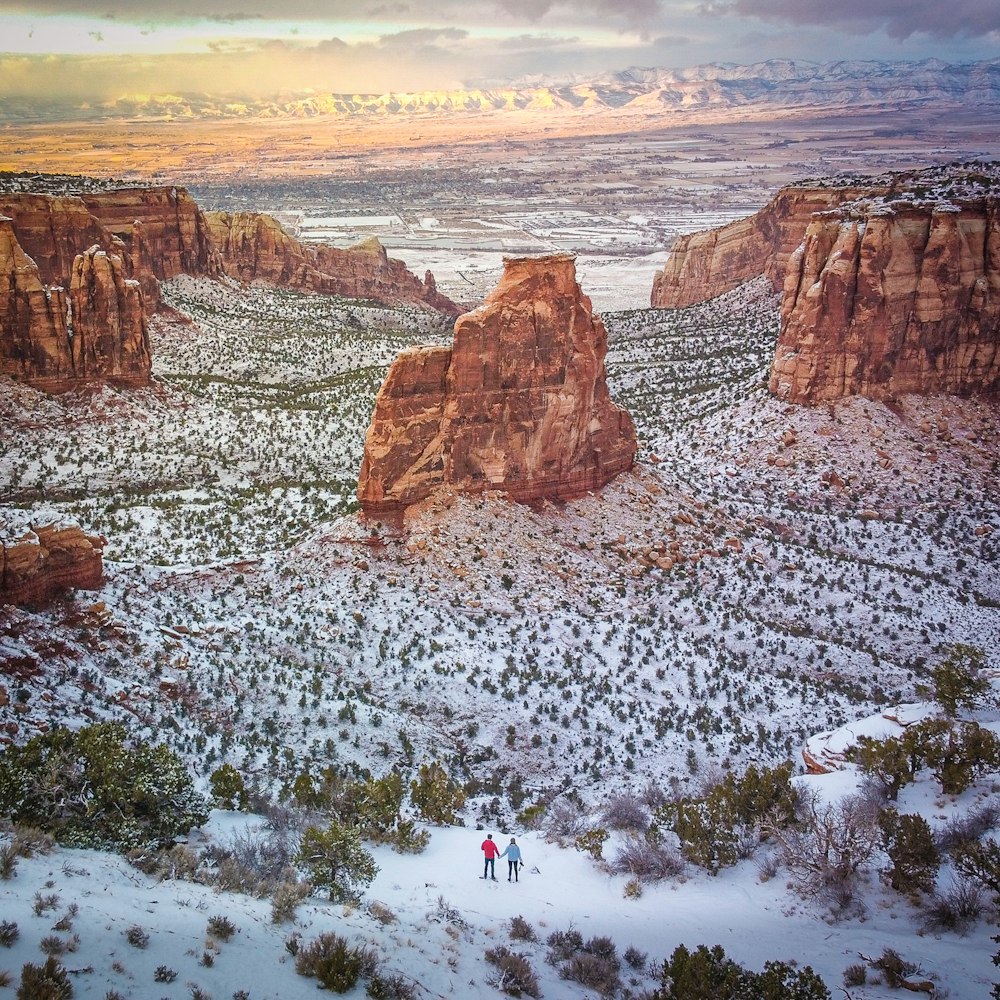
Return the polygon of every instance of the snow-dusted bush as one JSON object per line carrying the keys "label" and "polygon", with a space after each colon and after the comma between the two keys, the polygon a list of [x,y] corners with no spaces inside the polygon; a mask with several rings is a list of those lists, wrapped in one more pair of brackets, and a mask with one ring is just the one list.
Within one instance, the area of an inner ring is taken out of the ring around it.
{"label": "snow-dusted bush", "polygon": [[124,726],[103,722],[74,732],[60,727],[31,739],[22,747],[7,748],[4,768],[0,770],[0,811],[19,823],[31,824],[53,834],[57,840],[68,845],[126,850],[151,844],[164,844],[208,819],[207,803],[194,789],[192,778],[179,758],[165,746],[130,746]]}
{"label": "snow-dusted bush", "polygon": [[362,975],[370,976],[376,971],[377,959],[372,949],[350,945],[344,937],[331,932],[325,932],[307,945],[300,947],[295,957],[296,972],[303,976],[316,978],[321,989],[327,989],[337,993],[345,993],[354,988]]}
{"label": "snow-dusted bush", "polygon": [[509,932],[511,939],[516,940],[532,942],[537,941],[537,934],[533,926],[521,915],[516,915],[510,919]]}
{"label": "snow-dusted bush", "polygon": [[307,829],[300,844],[297,860],[308,868],[312,884],[328,890],[331,901],[343,901],[357,899],[375,878],[379,869],[372,856],[362,845],[360,836],[357,831],[333,821],[324,831],[314,826]]}

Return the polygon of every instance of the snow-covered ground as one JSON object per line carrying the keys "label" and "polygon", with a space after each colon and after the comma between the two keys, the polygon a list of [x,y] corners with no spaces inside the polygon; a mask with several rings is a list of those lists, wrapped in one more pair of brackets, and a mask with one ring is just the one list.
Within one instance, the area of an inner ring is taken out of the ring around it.
{"label": "snow-covered ground", "polygon": [[[398,913],[384,929],[361,911],[303,907],[303,936],[334,925],[372,939],[434,995],[493,996],[481,947],[504,938],[504,920],[520,912],[545,935],[570,924],[664,958],[677,942],[719,944],[749,966],[777,957],[814,965],[832,988],[857,954],[893,947],[941,976],[953,998],[982,997],[990,979],[988,932],[982,923],[968,936],[917,937],[922,919],[872,882],[866,915],[828,924],[822,908],[790,896],[780,875],[761,885],[754,863],[622,896],[624,880],[521,829],[530,870],[519,887],[477,881],[479,826],[514,831],[518,809],[578,797],[595,823],[610,796],[654,784],[695,789],[706,773],[799,758],[808,738],[910,700],[948,644],[981,645],[993,670],[1000,636],[1000,513],[996,485],[1000,414],[987,400],[904,398],[892,407],[860,399],[817,409],[785,407],[762,389],[775,338],[775,297],[758,282],[690,311],[609,313],[611,394],[634,414],[641,440],[640,465],[596,496],[531,510],[496,496],[438,498],[413,510],[398,528],[354,514],[354,487],[374,392],[399,347],[448,335],[433,314],[178,278],[164,292],[181,317],[155,321],[155,388],[49,397],[8,382],[0,399],[4,438],[0,471],[12,519],[45,510],[107,536],[105,585],[39,611],[0,611],[4,737],[22,741],[52,725],[118,718],[142,739],[168,742],[204,782],[220,762],[230,761],[265,795],[280,795],[300,773],[325,767],[412,773],[421,761],[437,757],[469,790],[464,829],[436,830],[427,854],[404,859],[380,850],[381,874],[369,894]],[[115,895],[114,907],[78,920],[80,989],[173,997],[191,980],[215,995],[294,996],[316,988],[294,974],[267,905],[184,884],[154,885],[109,857],[61,853],[20,863],[17,879],[0,887],[23,936],[0,967],[19,968],[55,920],[30,915],[32,893],[51,879],[64,904]],[[243,929],[210,967],[198,965],[213,901]],[[544,962],[544,945],[527,945],[547,997],[584,995]],[[145,923],[161,952],[134,950],[120,935],[129,923]],[[439,897],[462,913],[467,928],[428,918]],[[924,793],[921,805],[937,825],[954,804]],[[173,987],[149,985],[158,964],[182,970]],[[882,997],[867,986],[851,996]]]}
{"label": "snow-covered ground", "polygon": [[[1,884],[4,920],[18,924],[18,942],[0,952],[0,969],[18,971],[24,962],[42,962],[41,940],[53,936],[53,924],[75,904],[79,912],[60,936],[74,948],[61,957],[79,997],[103,997],[110,988],[133,998],[189,996],[195,983],[210,996],[227,997],[242,989],[257,1000],[314,996],[315,982],[297,975],[285,942],[297,935],[304,944],[327,930],[374,949],[384,972],[403,974],[421,997],[496,997],[495,968],[483,960],[483,951],[504,943],[528,957],[548,1000],[574,1000],[598,994],[560,976],[560,967],[547,961],[549,934],[574,928],[587,940],[599,935],[612,938],[620,956],[630,947],[648,956],[641,969],[622,963],[622,987],[635,991],[654,988],[656,967],[678,945],[721,944],[727,955],[754,970],[771,958],[814,968],[835,995],[845,969],[891,948],[919,967],[921,979],[935,982],[935,996],[963,1000],[984,998],[996,976],[990,962],[990,927],[983,922],[966,934],[927,932],[924,915],[869,874],[859,892],[863,916],[834,922],[818,903],[801,900],[788,892],[782,872],[764,881],[758,862],[750,859],[714,877],[690,866],[681,877],[644,886],[640,898],[624,897],[625,879],[585,853],[553,843],[530,831],[517,831],[525,862],[518,883],[509,883],[501,860],[496,883],[481,880],[483,828],[435,828],[425,853],[401,856],[384,847],[372,849],[380,871],[360,905],[330,904],[315,897],[299,907],[295,922],[272,923],[270,902],[188,881],[158,881],[130,867],[124,859],[94,851],[61,849],[20,861],[13,879]],[[985,797],[981,787],[944,806],[927,779],[909,787],[898,808],[925,816],[936,825]],[[215,811],[207,828],[191,836],[192,849],[264,827],[264,818]],[[850,768],[845,772],[796,779],[832,801],[857,789],[858,775]],[[224,914],[239,930],[228,942],[207,933],[207,921]],[[867,1000],[888,1000],[900,993],[871,983],[849,994]],[[520,916],[535,930],[535,942],[511,939],[510,919]],[[147,946],[130,945],[125,932],[136,925],[148,934]],[[160,966],[178,973],[172,985],[154,980]],[[38,898],[55,895],[59,899],[43,913],[35,913]],[[363,996],[363,985],[349,995]]]}

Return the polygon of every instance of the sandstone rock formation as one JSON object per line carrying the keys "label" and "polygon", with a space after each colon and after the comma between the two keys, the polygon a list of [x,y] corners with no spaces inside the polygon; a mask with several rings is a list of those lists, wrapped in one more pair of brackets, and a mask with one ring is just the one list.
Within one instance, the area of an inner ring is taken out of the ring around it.
{"label": "sandstone rock formation", "polygon": [[520,502],[574,497],[601,486],[633,465],[637,445],[631,417],[610,400],[605,378],[606,330],[577,284],[573,256],[562,254],[539,258],[506,258],[503,277],[482,306],[456,320],[453,346],[413,348],[398,355],[379,394],[367,436],[358,492],[364,510],[380,515],[419,501],[441,487],[464,491],[502,490]]}
{"label": "sandstone rock formation", "polygon": [[831,209],[857,197],[862,193],[873,194],[874,188],[793,186],[782,190],[772,201],[753,216],[716,229],[681,236],[674,245],[663,269],[655,274],[650,305],[655,308],[679,308],[689,306],[729,291],[746,281],[764,274],[778,291],[782,286],[788,260],[801,241],[813,213]]}
{"label": "sandstone rock formation", "polygon": [[7,525],[0,527],[0,559],[0,603],[20,605],[45,603],[57,594],[71,588],[90,589],[99,587],[103,578],[102,553],[106,540],[98,536],[87,535],[77,526],[51,523],[44,525]]}
{"label": "sandstone rock formation", "polygon": [[303,243],[286,233],[275,219],[266,214],[239,212],[208,212],[206,217],[214,243],[219,249],[226,272],[242,281],[260,281],[292,289],[356,298],[366,298],[389,304],[405,303],[429,306],[450,315],[457,315],[461,310],[449,299],[439,292],[429,271],[423,282],[409,271],[403,262],[389,257],[379,241],[373,238],[347,250],[316,244]]}
{"label": "sandstone rock formation", "polygon": [[44,285],[34,261],[21,249],[10,219],[0,218],[0,374],[11,376],[48,391],[62,391],[92,380],[108,380],[128,386],[147,385],[152,361],[141,291],[137,281],[126,279],[123,259],[95,245],[73,260],[68,294],[64,287]]}
{"label": "sandstone rock formation", "polygon": [[855,394],[881,399],[900,394],[1000,392],[1000,198],[993,196],[962,203],[915,204],[881,204],[819,215],[810,223],[802,246],[792,255],[785,280],[781,331],[770,380],[771,393],[796,403],[813,403]]}
{"label": "sandstone rock formation", "polygon": [[139,223],[143,246],[139,266],[147,262],[157,280],[168,280],[181,274],[211,277],[218,277],[222,272],[221,261],[212,241],[209,227],[203,212],[183,187],[166,186],[115,190],[83,194],[81,199],[88,209],[109,232],[121,239],[131,253],[136,234],[135,223]]}

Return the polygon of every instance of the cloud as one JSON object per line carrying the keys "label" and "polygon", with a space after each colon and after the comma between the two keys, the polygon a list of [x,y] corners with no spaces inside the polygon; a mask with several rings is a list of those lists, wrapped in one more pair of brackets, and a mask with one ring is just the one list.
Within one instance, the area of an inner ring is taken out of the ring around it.
{"label": "cloud", "polygon": [[707,0],[701,7],[708,14],[733,14],[769,21],[832,27],[849,34],[867,34],[874,29],[883,29],[890,38],[902,40],[917,34],[924,34],[936,38],[981,37],[1000,30],[1000,4],[995,0],[950,0],[946,3],[936,0],[838,0],[834,3],[824,0]]}

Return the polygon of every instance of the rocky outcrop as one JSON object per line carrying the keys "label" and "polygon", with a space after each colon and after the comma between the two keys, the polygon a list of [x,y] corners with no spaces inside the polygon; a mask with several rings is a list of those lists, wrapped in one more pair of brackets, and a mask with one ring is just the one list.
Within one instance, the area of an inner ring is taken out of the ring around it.
{"label": "rocky outcrop", "polygon": [[480,308],[457,319],[453,347],[419,347],[402,352],[394,362],[378,396],[367,437],[357,493],[365,511],[382,515],[423,499],[441,487],[462,491],[503,490],[516,500],[567,499],[599,487],[634,464],[636,434],[630,416],[610,400],[605,378],[606,330],[576,282],[573,256],[561,254],[542,258],[506,258],[502,280]]}
{"label": "rocky outcrop", "polygon": [[69,589],[94,589],[101,585],[103,578],[102,554],[106,539],[84,533],[78,526],[52,523],[44,525],[0,526],[0,544],[2,548],[0,568],[0,603],[20,605],[44,604],[58,594]]}
{"label": "rocky outcrop", "polygon": [[94,246],[76,258],[69,290],[73,372],[77,379],[107,381],[132,387],[148,384],[152,362],[147,323],[139,281],[125,278],[123,260]]}
{"label": "rocky outcrop", "polygon": [[[109,232],[123,241],[131,254],[135,247],[136,264],[141,269],[147,266],[157,280],[168,280],[181,274],[197,276],[218,277],[222,272],[221,261],[213,243],[205,215],[187,191],[181,187],[166,186],[115,190],[83,194],[81,198],[87,208]],[[134,246],[141,237],[141,247]]]}
{"label": "rocky outcrop", "polygon": [[68,287],[75,257],[89,246],[97,245],[110,252],[115,252],[118,248],[112,235],[90,211],[79,197],[42,194],[17,193],[13,194],[0,194],[0,214],[10,219],[21,249],[37,266],[41,279],[46,285]]}
{"label": "rocky outcrop", "polygon": [[[859,196],[863,189],[852,187],[820,187],[794,186],[782,190],[771,202],[753,216],[716,229],[681,236],[674,245],[663,269],[655,274],[650,305],[655,308],[677,308],[686,307],[730,291],[744,282],[764,274],[770,279],[776,291],[782,287],[788,259],[800,243],[814,212],[829,210]],[[864,193],[873,194],[873,188],[863,188]]]}
{"label": "rocky outcrop", "polygon": [[44,285],[35,262],[21,249],[10,219],[0,218],[0,372],[50,392],[63,391],[96,379],[130,386],[147,385],[152,362],[141,290],[137,281],[126,278],[124,260],[96,245],[73,260],[68,294],[64,287]]}
{"label": "rocky outcrop", "polygon": [[856,394],[881,399],[904,393],[995,393],[1000,391],[1000,198],[986,197],[971,201],[930,205],[891,204],[824,214],[811,221],[801,246],[790,259],[784,286],[781,329],[769,387],[777,397],[798,403],[814,403]]}
{"label": "rocky outcrop", "polygon": [[258,281],[298,290],[372,300],[384,303],[426,305],[450,315],[457,315],[461,309],[438,291],[430,271],[423,281],[409,271],[403,262],[389,257],[379,241],[373,238],[346,250],[319,244],[303,243],[286,233],[275,219],[266,214],[237,212],[208,212],[206,216],[212,237],[221,254],[224,268],[229,275],[242,281]]}

